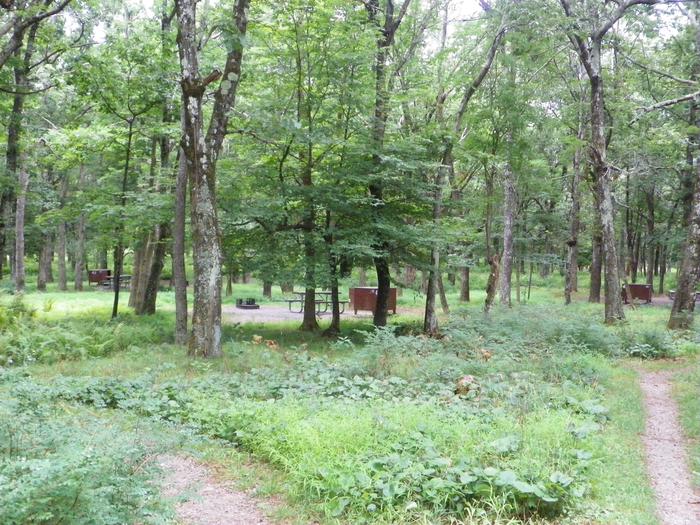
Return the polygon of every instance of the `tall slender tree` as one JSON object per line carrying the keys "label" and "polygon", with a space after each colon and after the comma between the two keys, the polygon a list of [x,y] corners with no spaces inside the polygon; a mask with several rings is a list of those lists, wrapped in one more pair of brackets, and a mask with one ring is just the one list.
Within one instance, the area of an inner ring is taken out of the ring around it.
{"label": "tall slender tree", "polygon": [[[175,0],[179,27],[177,39],[180,60],[183,113],[182,123],[183,135],[181,146],[190,190],[191,219],[194,257],[194,298],[191,334],[189,344],[189,353],[194,356],[213,357],[221,354],[221,305],[222,253],[216,203],[216,164],[223,145],[230,111],[233,106],[240,79],[245,37],[247,29],[249,0],[236,0],[231,13],[231,24],[222,28],[227,47],[227,55],[223,71],[215,70],[202,79],[199,66],[200,37],[197,26],[197,0]],[[206,133],[204,127],[203,100],[208,86],[217,80],[219,84],[214,94],[214,102]]]}

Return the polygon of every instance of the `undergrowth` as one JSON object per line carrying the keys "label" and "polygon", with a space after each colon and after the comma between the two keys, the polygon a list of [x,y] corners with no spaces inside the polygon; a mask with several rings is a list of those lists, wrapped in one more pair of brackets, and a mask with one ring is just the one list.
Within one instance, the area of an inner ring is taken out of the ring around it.
{"label": "undergrowth", "polygon": [[[130,435],[125,435],[105,426],[104,421],[83,412],[78,415],[53,403],[23,379],[15,376],[10,395],[0,390],[0,523],[10,525],[31,524],[108,524],[129,523],[156,524],[169,523],[171,511],[159,496],[159,489],[153,482],[155,475],[147,447]],[[12,378],[5,377],[5,387]]]}
{"label": "undergrowth", "polygon": [[[624,466],[620,472],[643,480],[643,469],[637,469],[636,427],[627,430],[620,425],[637,425],[636,421],[621,418],[619,405],[612,410],[607,401],[620,397],[607,389],[618,372],[610,363],[610,357],[634,355],[653,357],[673,355],[696,344],[689,334],[677,339],[658,329],[605,328],[581,312],[530,307],[513,313],[496,311],[490,316],[476,315],[453,320],[440,339],[429,339],[404,328],[399,336],[392,328],[355,334],[332,343],[324,355],[300,345],[289,348],[242,331],[225,348],[232,369],[213,368],[208,361],[183,366],[183,361],[169,358],[167,347],[153,353],[151,368],[129,377],[53,376],[49,382],[26,375],[23,367],[0,369],[0,383],[19,404],[78,404],[101,410],[124,410],[223,440],[284,472],[290,497],[313,504],[328,522],[373,523],[447,523],[451,522],[518,523],[553,519],[562,524],[580,515],[603,522],[649,523],[653,521],[625,521],[626,513],[644,513],[638,487],[626,509],[599,509],[598,502],[625,507],[609,499],[617,472],[608,472],[612,461]],[[146,346],[138,330],[152,321],[133,320],[134,324],[110,325],[112,332],[124,330],[118,344],[88,353],[38,352],[29,345],[14,350],[14,363],[108,355],[126,347],[137,353]],[[168,341],[156,319],[144,338],[154,344]],[[28,312],[11,316],[10,331],[15,327],[39,324]],[[89,323],[70,325],[77,336],[89,331]]]}

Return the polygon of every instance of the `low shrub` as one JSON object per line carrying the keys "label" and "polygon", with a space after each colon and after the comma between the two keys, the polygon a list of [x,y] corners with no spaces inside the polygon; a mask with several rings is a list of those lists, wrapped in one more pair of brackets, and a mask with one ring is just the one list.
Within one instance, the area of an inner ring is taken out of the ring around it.
{"label": "low shrub", "polygon": [[69,524],[123,523],[163,524],[169,522],[172,513],[159,497],[158,488],[153,482],[154,472],[146,447],[134,440],[133,436],[123,435],[111,428],[104,426],[104,422],[83,413],[80,418],[69,416],[44,402],[42,395],[31,396],[30,392],[24,392],[32,401],[21,403],[5,398],[0,407],[0,523],[9,525],[35,523]]}

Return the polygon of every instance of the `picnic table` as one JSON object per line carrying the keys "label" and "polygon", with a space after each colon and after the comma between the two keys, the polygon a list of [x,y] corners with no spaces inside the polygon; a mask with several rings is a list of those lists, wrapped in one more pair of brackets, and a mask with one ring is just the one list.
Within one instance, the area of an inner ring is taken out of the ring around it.
{"label": "picnic table", "polygon": [[[668,294],[669,298],[673,301],[675,300],[675,296],[676,294],[675,290],[671,290]],[[700,302],[700,292],[695,291],[695,303]]]}
{"label": "picnic table", "polygon": [[[114,277],[108,276],[100,282],[100,286],[105,290],[112,290],[114,286]],[[131,275],[121,275],[119,282],[121,289],[126,289],[130,288]]]}
{"label": "picnic table", "polygon": [[[329,312],[329,307],[332,307],[332,292],[328,291],[316,291],[315,296],[316,314],[321,315]],[[298,297],[291,299],[287,299],[289,311],[293,313],[303,313],[305,305],[306,292],[291,292]],[[340,312],[344,314],[345,306],[349,301],[339,300]]]}

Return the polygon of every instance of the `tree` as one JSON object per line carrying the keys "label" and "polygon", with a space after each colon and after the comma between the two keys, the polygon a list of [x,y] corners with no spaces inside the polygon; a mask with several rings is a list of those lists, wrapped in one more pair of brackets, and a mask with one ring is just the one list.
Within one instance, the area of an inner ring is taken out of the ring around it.
{"label": "tree", "polygon": [[605,280],[605,322],[610,323],[625,319],[622,303],[614,221],[614,213],[611,184],[614,171],[607,161],[607,149],[602,52],[603,41],[607,34],[631,7],[638,5],[649,5],[661,3],[657,0],[628,0],[615,4],[611,13],[602,7],[582,6],[575,14],[571,0],[559,0],[570,25],[567,29],[567,35],[589,79],[590,85],[590,155],[591,175],[595,184],[596,202],[602,233],[602,250],[604,254]]}
{"label": "tree", "polygon": [[[194,298],[191,335],[189,343],[189,353],[194,356],[213,357],[221,355],[221,276],[222,254],[216,204],[216,165],[225,137],[229,111],[233,107],[241,73],[241,67],[247,23],[248,0],[237,0],[231,14],[233,23],[222,28],[227,48],[226,62],[223,71],[215,70],[203,78],[199,74],[199,38],[196,23],[196,0],[176,0],[177,17],[179,26],[177,39],[181,70],[182,112],[183,137],[181,146],[190,190],[191,215],[194,257]],[[214,94],[214,103],[206,134],[204,128],[203,99],[208,86],[220,78],[220,83]]]}

